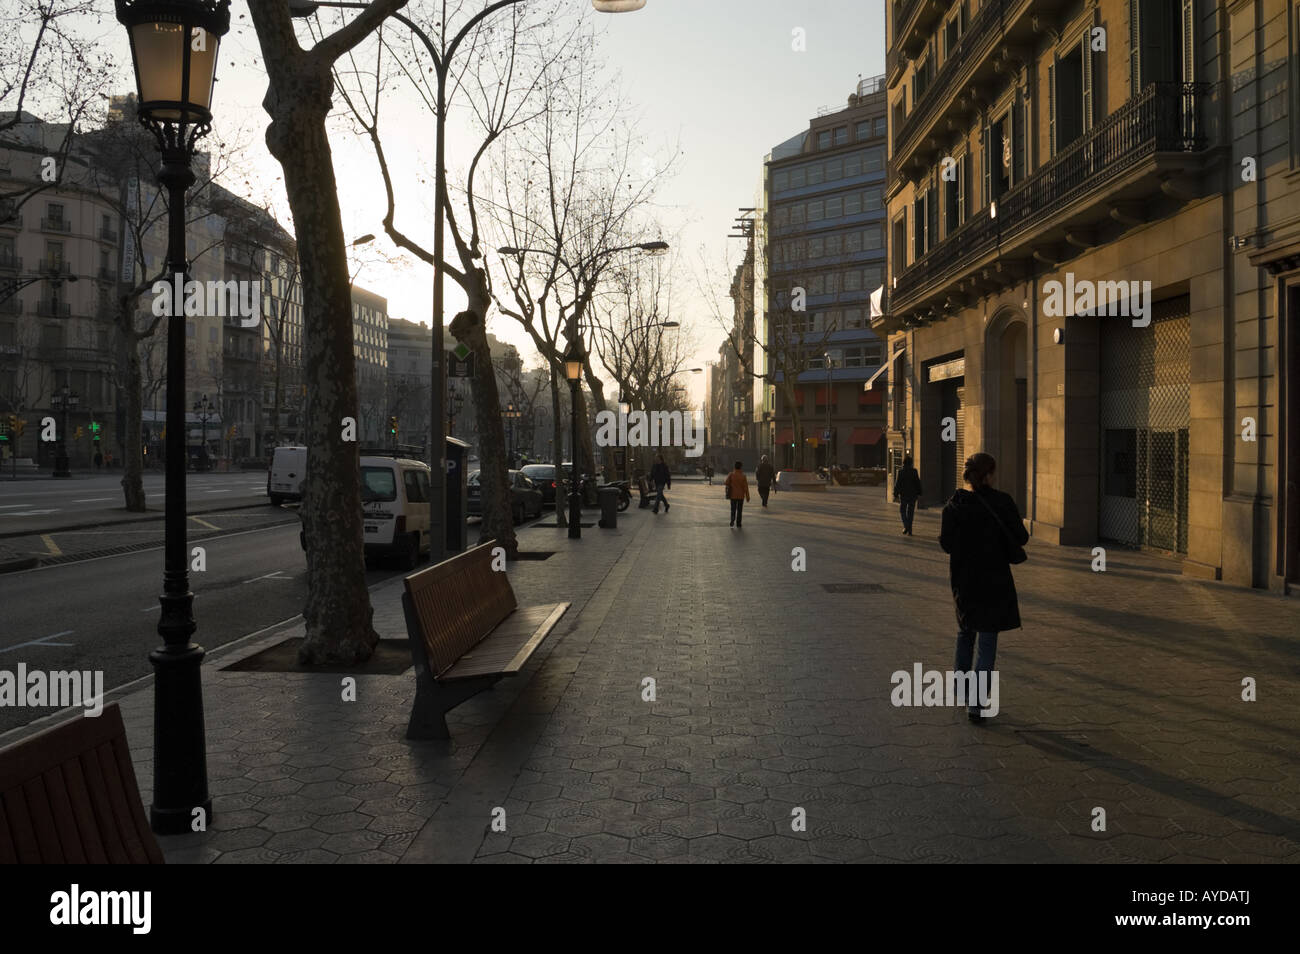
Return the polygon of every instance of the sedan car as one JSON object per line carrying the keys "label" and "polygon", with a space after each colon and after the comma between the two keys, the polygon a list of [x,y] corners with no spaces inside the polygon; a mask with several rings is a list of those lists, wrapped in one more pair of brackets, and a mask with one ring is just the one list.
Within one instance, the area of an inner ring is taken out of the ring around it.
{"label": "sedan car", "polygon": [[556,468],[555,464],[530,464],[522,467],[521,472],[536,484],[543,494],[543,504],[547,506],[554,506],[556,498],[557,479]]}
{"label": "sedan car", "polygon": [[[519,471],[512,470],[508,472],[511,488],[511,509],[514,523],[518,524],[531,517],[541,517],[543,507],[543,495],[541,489],[527,476]],[[482,516],[482,496],[480,482],[480,471],[474,471],[467,476],[467,487],[468,491],[467,512],[469,516]]]}

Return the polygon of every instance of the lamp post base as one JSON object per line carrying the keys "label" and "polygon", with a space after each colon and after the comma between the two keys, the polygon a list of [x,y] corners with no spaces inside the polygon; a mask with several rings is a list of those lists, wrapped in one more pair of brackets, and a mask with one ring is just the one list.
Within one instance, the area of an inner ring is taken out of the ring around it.
{"label": "lamp post base", "polygon": [[153,802],[150,810],[151,828],[156,834],[178,834],[210,829],[213,817],[206,768],[206,749],[200,666],[206,651],[190,642],[186,645],[167,645],[150,653],[149,659],[155,669],[154,750],[155,767]]}
{"label": "lamp post base", "polygon": [[581,514],[582,498],[580,493],[571,493],[569,496],[569,530],[568,534],[569,538],[581,538]]}
{"label": "lamp post base", "polygon": [[52,476],[56,478],[70,478],[70,460],[65,450],[61,447],[56,455],[54,470]]}

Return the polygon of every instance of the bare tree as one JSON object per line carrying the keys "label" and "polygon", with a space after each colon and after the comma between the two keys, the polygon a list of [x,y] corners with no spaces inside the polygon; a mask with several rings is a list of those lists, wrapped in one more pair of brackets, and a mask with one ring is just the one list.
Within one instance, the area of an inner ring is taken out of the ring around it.
{"label": "bare tree", "polygon": [[[49,164],[42,163],[41,176],[0,190],[0,223],[16,217],[30,198],[62,183],[66,166],[83,122],[97,123],[102,117],[114,69],[111,59],[77,30],[77,25],[100,13],[95,0],[11,0],[0,14],[0,139],[39,149]],[[43,111],[41,126],[27,124],[33,110]]]}
{"label": "bare tree", "polygon": [[[460,7],[443,2],[411,18],[434,36],[432,51],[417,45],[414,34],[402,32],[400,40],[383,33],[373,70],[360,68],[354,60],[346,74],[336,70],[336,84],[358,126],[371,141],[383,178],[388,202],[383,225],[392,242],[427,264],[435,264],[431,241],[418,239],[395,221],[398,209],[395,185],[381,135],[382,91],[396,79],[415,92],[431,115],[439,108],[438,76],[446,76],[446,109],[461,108],[472,118],[477,140],[468,168],[459,175],[456,190],[448,189],[443,204],[455,261],[443,260],[437,265],[461,287],[469,306],[448,324],[449,332],[472,351],[478,372],[471,381],[478,432],[483,511],[479,542],[494,540],[514,556],[518,547],[513,527],[500,401],[487,338],[487,317],[493,301],[492,280],[483,258],[484,235],[477,175],[494,145],[509,131],[534,119],[545,108],[534,100],[553,67],[567,56],[567,44],[575,28],[563,22],[561,2],[545,8],[513,6],[484,20],[487,8],[452,32]],[[463,37],[464,48],[453,46],[453,37]]]}
{"label": "bare tree", "polygon": [[307,634],[298,656],[304,664],[351,663],[369,658],[379,638],[372,625],[373,611],[366,582],[358,447],[346,427],[357,418],[356,374],[346,248],[326,124],[330,113],[334,63],[372,35],[387,17],[403,7],[406,0],[374,0],[353,19],[305,49],[299,44],[286,0],[248,0],[270,84],[263,105],[272,120],[265,136],[270,153],[280,162],[295,227],[301,275],[307,394],[307,479],[304,486],[304,531],[307,545],[308,595],[303,615]]}

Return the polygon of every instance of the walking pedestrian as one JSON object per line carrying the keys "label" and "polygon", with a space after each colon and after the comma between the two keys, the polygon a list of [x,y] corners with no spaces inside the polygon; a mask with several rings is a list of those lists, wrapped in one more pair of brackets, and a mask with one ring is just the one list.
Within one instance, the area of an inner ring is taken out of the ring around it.
{"label": "walking pedestrian", "polygon": [[705,464],[704,470],[708,485],[712,487],[713,469],[712,464]]}
{"label": "walking pedestrian", "polygon": [[768,507],[769,494],[774,477],[774,469],[767,456],[763,455],[756,471],[756,479],[763,508]]}
{"label": "walking pedestrian", "polygon": [[[976,684],[991,688],[999,632],[1021,628],[1016,589],[1010,566],[1026,559],[1022,548],[1029,538],[1013,497],[992,487],[997,462],[991,455],[980,452],[966,459],[963,477],[971,490],[958,489],[944,507],[939,543],[950,556],[950,578],[958,625],[954,668],[959,677],[971,671],[972,657],[979,646],[974,660]],[[980,722],[982,701],[979,697],[967,700],[969,720]]]}
{"label": "walking pedestrian", "polygon": [[104,462],[103,454],[98,450],[96,450],[93,460],[96,471],[101,470]]}
{"label": "walking pedestrian", "polygon": [[651,478],[655,486],[653,512],[657,514],[660,502],[664,507],[666,514],[671,507],[664,496],[664,491],[671,487],[671,473],[662,455],[657,455],[651,473]]}
{"label": "walking pedestrian", "polygon": [[732,472],[728,474],[725,484],[727,498],[730,502],[731,510],[731,525],[738,528],[742,527],[743,509],[743,504],[750,499],[750,495],[747,480],[743,472],[743,461],[736,461]]}
{"label": "walking pedestrian", "polygon": [[904,535],[912,536],[913,522],[917,498],[922,494],[922,486],[918,472],[913,465],[913,457],[908,455],[903,458],[902,468],[896,476],[893,494],[894,501],[899,502]]}

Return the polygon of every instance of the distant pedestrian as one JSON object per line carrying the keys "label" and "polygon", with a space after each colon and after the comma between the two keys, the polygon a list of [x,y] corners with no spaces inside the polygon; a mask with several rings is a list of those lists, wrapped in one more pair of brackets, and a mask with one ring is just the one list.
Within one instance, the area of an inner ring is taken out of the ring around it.
{"label": "distant pedestrian", "polygon": [[111,451],[108,451],[105,456],[105,466],[110,469],[113,467],[113,457]]}
{"label": "distant pedestrian", "polygon": [[729,473],[726,479],[726,494],[731,506],[731,525],[738,528],[742,527],[743,509],[743,504],[750,499],[750,495],[747,480],[744,474],[742,461],[735,461],[733,472]]}
{"label": "distant pedestrian", "polygon": [[656,460],[651,472],[651,479],[655,486],[655,492],[653,508],[653,512],[657,514],[660,502],[664,505],[665,514],[671,508],[664,495],[665,489],[671,488],[671,473],[662,455],[657,455]]}
{"label": "distant pedestrian", "polygon": [[774,479],[775,471],[767,456],[763,455],[756,471],[756,478],[760,497],[764,508],[768,507],[769,492]]}
{"label": "distant pedestrian", "polygon": [[94,466],[97,471],[103,468],[104,458],[101,452],[97,450],[94,456]]}
{"label": "distant pedestrian", "polygon": [[[992,487],[996,464],[992,455],[977,453],[966,460],[963,475],[971,490],[958,489],[944,507],[939,543],[950,556],[950,577],[958,625],[954,670],[958,673],[970,672],[977,641],[979,651],[974,661],[977,681],[982,673],[985,686],[991,686],[999,632],[1021,627],[1016,589],[1010,566],[1024,560],[1023,546],[1029,539],[1013,497]],[[968,718],[977,723],[981,717],[981,699],[968,700]]]}
{"label": "distant pedestrian", "polygon": [[712,464],[705,464],[704,470],[708,485],[712,487],[712,482],[714,470]]}
{"label": "distant pedestrian", "polygon": [[902,468],[896,476],[893,494],[894,501],[899,502],[904,535],[912,535],[913,524],[916,502],[922,493],[922,486],[918,472],[914,466],[912,455],[904,456]]}

